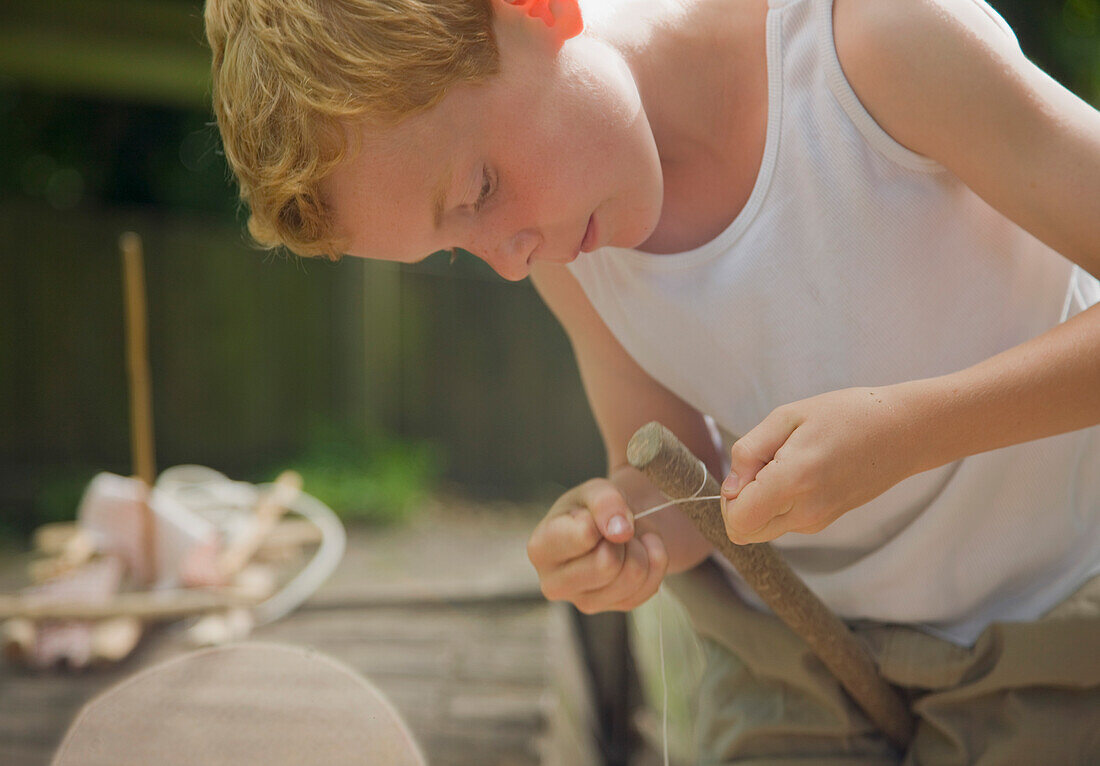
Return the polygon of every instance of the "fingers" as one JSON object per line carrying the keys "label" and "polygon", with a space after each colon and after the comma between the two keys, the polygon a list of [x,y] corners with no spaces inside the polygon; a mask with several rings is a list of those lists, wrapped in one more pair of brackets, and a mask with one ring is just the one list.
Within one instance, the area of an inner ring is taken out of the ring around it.
{"label": "fingers", "polygon": [[668,556],[663,542],[659,536],[653,533],[642,534],[641,542],[645,547],[648,558],[648,570],[646,578],[638,588],[631,594],[611,607],[616,610],[623,611],[629,611],[640,605],[656,594],[667,571],[668,565]]}
{"label": "fingers", "polygon": [[762,422],[734,443],[731,448],[731,471],[723,483],[721,493],[727,499],[735,498],[776,455],[780,448],[799,424],[799,417],[787,408],[776,408]]}
{"label": "fingers", "polygon": [[608,480],[595,479],[578,486],[580,504],[588,509],[595,520],[597,527],[603,536],[612,542],[623,543],[633,537],[633,515],[619,489]]}
{"label": "fingers", "polygon": [[571,562],[543,581],[543,593],[553,600],[570,600],[582,613],[591,614],[612,610],[627,611],[643,603],[656,593],[667,570],[668,558],[663,543],[656,534],[648,533],[641,539],[632,539],[622,546],[603,541],[592,553]]}
{"label": "fingers", "polygon": [[833,519],[827,515],[827,508],[816,500],[817,494],[800,479],[798,469],[772,461],[758,473],[756,479],[746,484],[734,500],[722,500],[722,517],[726,527],[726,536],[737,545],[746,545],[750,543],[764,543],[791,532],[809,535],[822,531]]}
{"label": "fingers", "polygon": [[777,538],[789,532],[796,532],[804,534],[812,534],[822,530],[828,524],[822,524],[817,527],[804,527],[799,519],[797,504],[792,510],[784,514],[775,516],[761,528],[747,535],[742,536],[740,544],[768,542]]}
{"label": "fingers", "polygon": [[595,478],[564,494],[555,504],[533,532],[527,546],[528,557],[540,575],[593,550],[602,539],[614,543],[624,543],[633,537],[633,516],[617,487],[609,481]]}
{"label": "fingers", "polygon": [[[783,471],[779,459],[780,450],[801,422],[801,416],[788,407],[781,407],[774,410],[758,425],[734,443],[731,449],[731,469],[721,488],[721,508],[728,538],[739,545],[773,539],[789,529],[784,526],[788,520],[773,525],[774,520],[789,514],[795,506],[793,496],[783,479]],[[771,536],[761,539],[760,534],[766,528]]]}
{"label": "fingers", "polygon": [[639,539],[634,537],[633,516],[618,488],[608,480],[594,479],[568,492],[558,500],[532,533],[527,546],[528,556],[538,573],[543,593],[550,600],[570,600],[584,613],[593,613],[615,609],[628,611],[655,594],[668,568],[668,556],[662,540],[652,532]]}
{"label": "fingers", "polygon": [[639,541],[633,540],[625,544],[614,544],[603,539],[592,552],[571,561],[548,573],[542,580],[543,595],[552,600],[569,600],[576,603],[579,596],[608,587],[619,578],[625,568],[629,576],[639,567],[638,552]]}
{"label": "fingers", "polygon": [[812,510],[805,494],[797,490],[790,471],[782,463],[772,462],[760,470],[753,481],[744,486],[735,499],[721,499],[722,513],[727,535],[731,541],[738,545],[770,541],[790,531],[805,531],[810,522],[808,515]]}
{"label": "fingers", "polygon": [[527,543],[527,554],[531,562],[540,575],[544,572],[592,550],[603,539],[590,513],[584,509],[573,509],[566,512],[548,516],[536,527]]}

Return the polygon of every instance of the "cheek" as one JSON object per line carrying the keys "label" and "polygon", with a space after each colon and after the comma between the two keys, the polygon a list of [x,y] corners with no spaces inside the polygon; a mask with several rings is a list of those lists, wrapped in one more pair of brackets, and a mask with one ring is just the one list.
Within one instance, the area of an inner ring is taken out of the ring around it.
{"label": "cheek", "polygon": [[523,227],[546,221],[560,215],[561,205],[575,190],[577,180],[573,170],[574,160],[566,150],[554,148],[550,142],[543,142],[538,150],[529,152],[520,160],[510,166],[509,179],[502,178],[502,196],[498,202],[501,216]]}

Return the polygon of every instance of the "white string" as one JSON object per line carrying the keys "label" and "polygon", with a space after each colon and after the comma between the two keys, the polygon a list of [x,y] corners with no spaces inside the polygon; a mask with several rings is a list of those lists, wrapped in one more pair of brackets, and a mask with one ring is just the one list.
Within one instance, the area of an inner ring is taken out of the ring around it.
{"label": "white string", "polygon": [[707,478],[707,473],[705,465],[701,459],[698,463],[702,469],[703,479],[698,489],[689,497],[674,499],[634,515],[635,520],[643,518],[655,512],[676,504],[681,502],[699,500],[721,499],[721,496],[699,496],[705,487]]}
{"label": "white string", "polygon": [[[669,766],[668,731],[668,692],[663,637],[663,621],[661,603],[663,596],[663,586],[659,586],[657,597],[657,612],[660,662],[663,698],[662,733],[664,762],[665,766]],[[721,496],[699,496],[705,487],[708,475],[705,465],[701,459],[699,464],[702,471],[703,479],[699,487],[690,497],[674,499],[634,515],[634,519],[637,520],[663,509],[681,502],[701,500],[721,499]]]}
{"label": "white string", "polygon": [[668,693],[663,640],[663,624],[661,603],[663,599],[663,588],[659,585],[657,607],[660,662],[663,693],[663,720],[662,729],[664,766],[669,766],[668,731]]}

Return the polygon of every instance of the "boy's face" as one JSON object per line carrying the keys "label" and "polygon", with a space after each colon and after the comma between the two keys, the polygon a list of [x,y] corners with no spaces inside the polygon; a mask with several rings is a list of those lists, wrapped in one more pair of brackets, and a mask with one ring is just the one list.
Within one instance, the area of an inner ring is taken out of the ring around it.
{"label": "boy's face", "polygon": [[357,127],[363,150],[345,160],[325,183],[324,197],[335,210],[337,231],[347,238],[349,255],[408,262],[457,246],[481,257],[506,280],[522,280],[536,261],[566,263],[577,257],[591,219],[593,223],[585,251],[608,245],[633,248],[648,239],[660,216],[663,191],[660,161],[634,81],[622,59],[607,45],[585,36],[568,41],[560,49],[549,40],[541,21],[499,13],[495,26],[501,58],[501,73],[479,86],[456,86],[437,106],[388,129]]}

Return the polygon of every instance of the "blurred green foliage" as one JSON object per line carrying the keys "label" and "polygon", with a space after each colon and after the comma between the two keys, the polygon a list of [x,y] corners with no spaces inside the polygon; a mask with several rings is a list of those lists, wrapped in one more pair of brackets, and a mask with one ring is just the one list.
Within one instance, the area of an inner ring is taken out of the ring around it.
{"label": "blurred green foliage", "polygon": [[998,10],[1012,27],[1020,41],[1024,53],[1041,68],[1079,96],[1095,106],[1100,104],[1100,0],[992,0],[990,4]]}
{"label": "blurred green foliage", "polygon": [[429,442],[413,442],[379,434],[365,436],[338,431],[328,424],[319,424],[304,451],[293,459],[281,464],[270,474],[274,475],[283,467],[292,467],[302,475],[304,490],[329,506],[345,521],[389,524],[407,520],[433,491],[444,467],[443,449]]}
{"label": "blurred green foliage", "polygon": [[102,468],[85,465],[72,465],[68,466],[52,466],[42,478],[34,499],[34,510],[40,524],[73,520],[80,500],[89,482]]}
{"label": "blurred green foliage", "polygon": [[58,211],[121,205],[151,205],[159,207],[203,211],[231,220],[237,215],[238,204],[221,151],[217,132],[206,112],[153,105],[105,101],[26,89],[0,78],[0,147],[0,197],[39,201]]}

